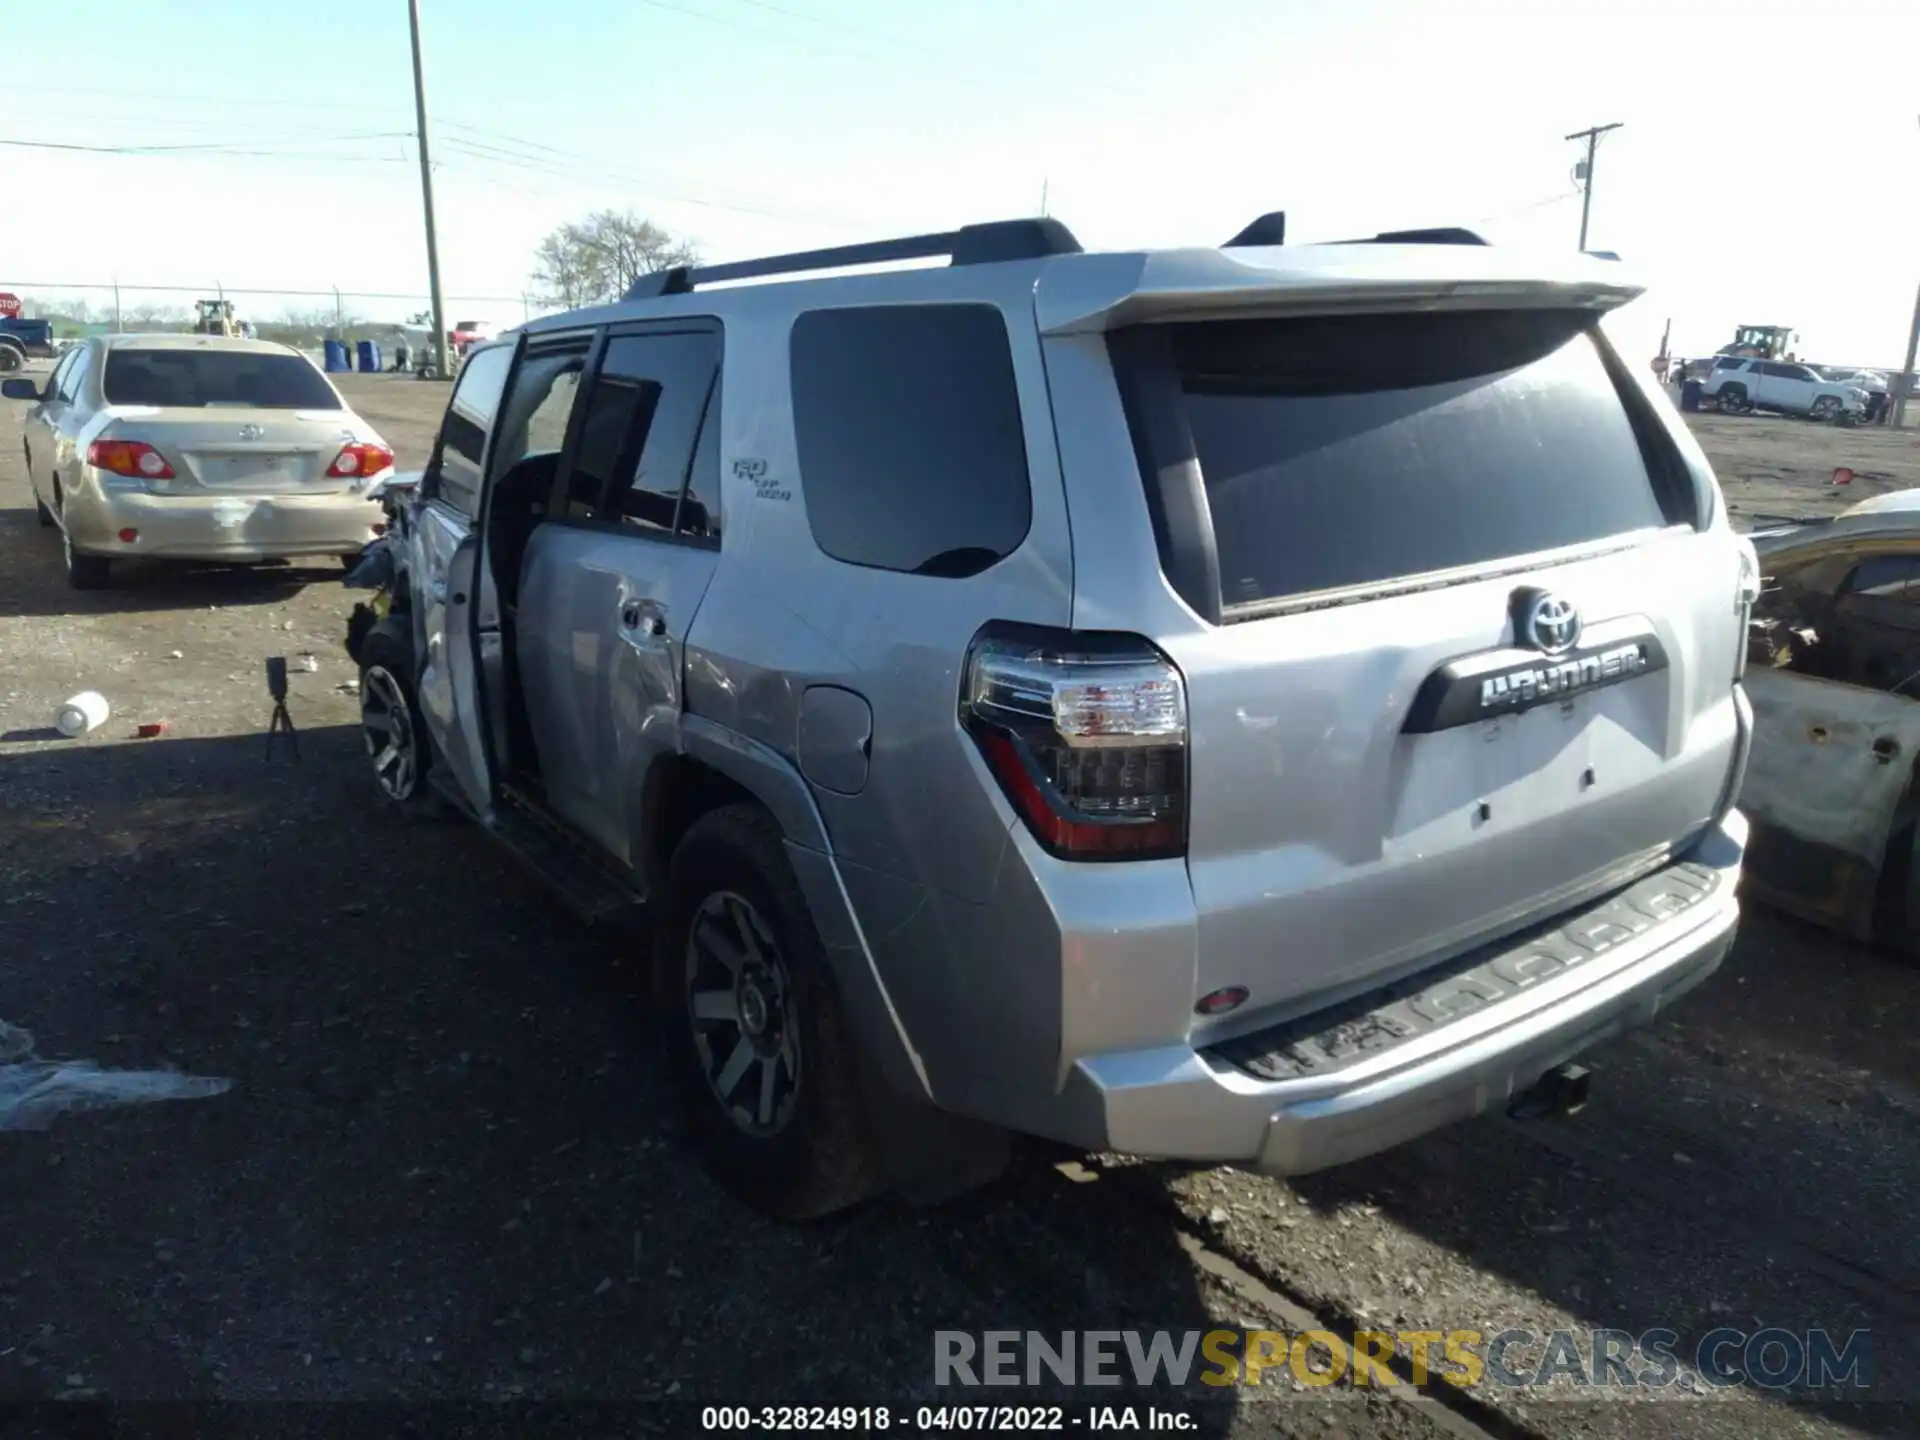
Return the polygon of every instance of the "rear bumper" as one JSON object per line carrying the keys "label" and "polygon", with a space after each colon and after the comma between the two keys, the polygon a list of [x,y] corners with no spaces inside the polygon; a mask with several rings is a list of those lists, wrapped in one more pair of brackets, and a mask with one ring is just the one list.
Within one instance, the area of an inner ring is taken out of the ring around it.
{"label": "rear bumper", "polygon": [[1085,1057],[1073,1067],[1064,1097],[1078,1141],[1092,1147],[1170,1158],[1229,1162],[1272,1174],[1298,1174],[1342,1164],[1500,1105],[1568,1058],[1651,1017],[1716,970],[1732,944],[1739,914],[1735,895],[1747,833],[1745,818],[1733,811],[1679,862],[1521,941],[1475,953],[1397,989],[1366,996],[1345,1007],[1203,1049],[1179,1046]]}
{"label": "rear bumper", "polygon": [[[63,517],[76,551],[116,557],[149,557],[186,560],[247,561],[281,558],[355,554],[376,536],[374,528],[385,521],[381,506],[358,492],[317,495],[163,495],[104,489],[92,482],[68,498]],[[124,529],[138,532],[131,542],[118,538]]]}

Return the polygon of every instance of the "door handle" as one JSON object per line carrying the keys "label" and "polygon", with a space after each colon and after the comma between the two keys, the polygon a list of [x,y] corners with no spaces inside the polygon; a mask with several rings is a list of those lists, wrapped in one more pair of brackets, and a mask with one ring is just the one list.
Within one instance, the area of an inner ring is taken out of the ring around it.
{"label": "door handle", "polygon": [[649,638],[660,638],[666,634],[665,616],[655,607],[636,600],[628,600],[621,605],[620,617],[622,629]]}

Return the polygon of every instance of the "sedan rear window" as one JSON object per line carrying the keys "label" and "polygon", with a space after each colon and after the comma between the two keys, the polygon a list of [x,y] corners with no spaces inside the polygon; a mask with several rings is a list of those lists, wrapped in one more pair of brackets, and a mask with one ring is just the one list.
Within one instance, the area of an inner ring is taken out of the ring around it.
{"label": "sedan rear window", "polygon": [[1503,560],[1662,527],[1669,522],[1633,420],[1582,313],[1517,311],[1265,319],[1178,324],[1166,338],[1215,536],[1222,610],[1320,591],[1378,583]]}
{"label": "sedan rear window", "polygon": [[103,377],[103,392],[107,404],[171,407],[241,406],[282,409],[335,410],[342,408],[337,394],[311,363],[298,355],[257,352],[180,349],[110,349]]}

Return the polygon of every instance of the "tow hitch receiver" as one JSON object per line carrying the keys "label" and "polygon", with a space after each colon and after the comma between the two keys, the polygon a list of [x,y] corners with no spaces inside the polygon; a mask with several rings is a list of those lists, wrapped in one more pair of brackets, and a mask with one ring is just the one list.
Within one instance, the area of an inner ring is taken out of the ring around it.
{"label": "tow hitch receiver", "polygon": [[1572,1115],[1583,1109],[1587,1101],[1591,1077],[1588,1068],[1569,1063],[1548,1071],[1530,1087],[1515,1097],[1507,1107],[1508,1116],[1518,1119],[1535,1119],[1558,1115]]}

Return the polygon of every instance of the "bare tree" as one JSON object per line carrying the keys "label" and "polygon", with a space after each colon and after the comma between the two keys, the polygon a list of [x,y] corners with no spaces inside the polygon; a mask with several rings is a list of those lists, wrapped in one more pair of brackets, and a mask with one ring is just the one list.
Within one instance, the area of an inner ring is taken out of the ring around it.
{"label": "bare tree", "polygon": [[94,323],[93,308],[85,298],[44,298],[32,296],[22,297],[22,314],[30,318],[64,320],[82,326]]}
{"label": "bare tree", "polygon": [[123,311],[123,323],[125,328],[132,331],[162,331],[184,329],[188,324],[186,313],[178,306],[155,304],[128,305]]}
{"label": "bare tree", "polygon": [[698,260],[696,249],[648,220],[633,213],[604,210],[551,232],[536,248],[534,278],[540,303],[568,309],[618,300],[640,276]]}

